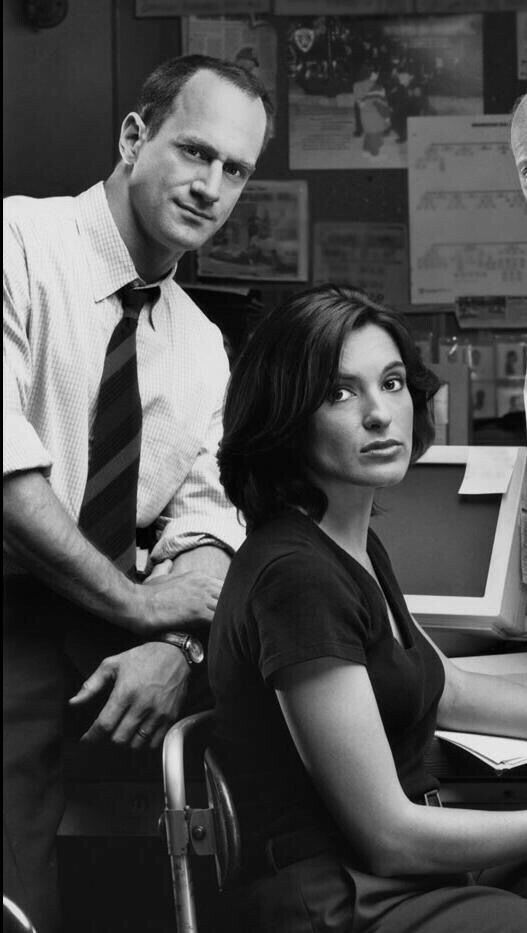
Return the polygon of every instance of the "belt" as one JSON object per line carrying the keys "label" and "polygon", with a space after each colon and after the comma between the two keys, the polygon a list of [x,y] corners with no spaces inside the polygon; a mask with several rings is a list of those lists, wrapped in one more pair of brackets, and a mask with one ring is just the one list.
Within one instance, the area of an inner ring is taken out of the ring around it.
{"label": "belt", "polygon": [[[283,834],[268,840],[260,851],[256,851],[243,860],[243,867],[242,872],[243,880],[253,880],[258,877],[276,872],[296,862],[315,857],[324,853],[337,853],[342,850],[345,844],[342,837],[322,830],[312,829],[305,829]],[[433,790],[423,794],[417,802],[426,806],[443,807],[438,790]]]}

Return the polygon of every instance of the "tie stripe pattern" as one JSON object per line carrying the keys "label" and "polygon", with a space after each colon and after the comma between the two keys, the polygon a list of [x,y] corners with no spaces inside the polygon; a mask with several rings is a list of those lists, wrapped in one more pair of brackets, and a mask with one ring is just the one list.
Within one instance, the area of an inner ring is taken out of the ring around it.
{"label": "tie stripe pattern", "polygon": [[79,526],[88,539],[120,569],[131,576],[135,570],[137,491],[141,442],[142,412],[137,373],[136,336],[139,314],[145,302],[158,299],[159,288],[139,288],[128,285],[118,292],[123,308],[123,315],[113,331],[107,348],[90,444],[88,476],[79,518]]}

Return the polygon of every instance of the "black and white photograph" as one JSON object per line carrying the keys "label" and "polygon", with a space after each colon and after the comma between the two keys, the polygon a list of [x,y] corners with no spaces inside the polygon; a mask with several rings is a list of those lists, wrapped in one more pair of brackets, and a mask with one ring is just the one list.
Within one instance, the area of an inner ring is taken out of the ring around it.
{"label": "black and white photograph", "polygon": [[291,18],[288,27],[289,116],[290,124],[290,167],[296,169],[401,168],[407,165],[407,121],[409,117],[457,114],[475,114],[483,111],[482,21],[479,15],[460,15],[451,17],[397,18],[378,18],[366,19],[342,16],[318,16]]}
{"label": "black and white photograph", "polygon": [[305,281],[307,277],[307,186],[305,181],[256,181],[249,182],[227,223],[198,253],[198,276],[205,278],[209,277],[271,281]]}
{"label": "black and white photograph", "polygon": [[522,0],[3,0],[3,931],[20,933],[527,933],[527,107]]}

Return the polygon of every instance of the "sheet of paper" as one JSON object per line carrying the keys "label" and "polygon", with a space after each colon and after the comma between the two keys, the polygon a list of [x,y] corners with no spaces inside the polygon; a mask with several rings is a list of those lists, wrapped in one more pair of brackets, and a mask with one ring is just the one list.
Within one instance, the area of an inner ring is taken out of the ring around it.
{"label": "sheet of paper", "polygon": [[504,494],[508,489],[516,458],[516,450],[504,447],[487,447],[470,446],[466,468],[462,483],[458,491],[459,495]]}
{"label": "sheet of paper", "polygon": [[226,59],[241,64],[259,78],[274,100],[276,100],[277,53],[276,29],[265,19],[245,17],[241,18],[218,16],[211,17],[199,16],[189,16],[183,20],[182,27],[183,46],[186,53],[204,54]]}
{"label": "sheet of paper", "polygon": [[254,181],[248,183],[228,221],[198,253],[198,276],[280,281],[303,281],[307,280],[308,256],[307,247],[308,221],[307,182],[303,180],[293,181]]}
{"label": "sheet of paper", "polygon": [[497,767],[523,764],[527,763],[527,740],[523,739],[441,730],[435,732],[436,737],[441,738],[468,750],[489,763],[494,763]]}
{"label": "sheet of paper", "polygon": [[378,296],[379,300],[396,304],[408,302],[408,258],[406,226],[401,224],[334,222],[319,222],[314,224],[313,239],[314,268],[313,273],[314,283],[328,281],[351,284]]}
{"label": "sheet of paper", "polygon": [[135,11],[137,17],[176,17],[193,14],[208,14],[212,15],[216,14],[270,12],[270,0],[219,0],[170,0],[136,0]]}
{"label": "sheet of paper", "polygon": [[407,120],[423,114],[475,113],[483,112],[482,17],[478,15],[427,17],[392,17],[322,16],[291,16],[288,21],[289,115],[290,168],[295,169],[346,169],[403,168],[407,166]]}
{"label": "sheet of paper", "polygon": [[481,296],[458,298],[455,303],[455,315],[461,329],[475,329],[522,329],[527,327],[527,297],[493,296],[495,297]]}
{"label": "sheet of paper", "polygon": [[[320,14],[323,10],[323,14],[345,14],[350,12],[350,0],[274,0],[274,10],[277,15],[297,14]],[[368,14],[394,14],[394,0],[353,0],[353,15]],[[397,0],[395,12],[400,14],[414,12],[415,0]]]}
{"label": "sheet of paper", "polygon": [[526,296],[527,292],[527,204],[521,192],[509,143],[510,115],[423,117],[409,119],[409,189],[411,292],[412,302],[445,303],[464,295]]}

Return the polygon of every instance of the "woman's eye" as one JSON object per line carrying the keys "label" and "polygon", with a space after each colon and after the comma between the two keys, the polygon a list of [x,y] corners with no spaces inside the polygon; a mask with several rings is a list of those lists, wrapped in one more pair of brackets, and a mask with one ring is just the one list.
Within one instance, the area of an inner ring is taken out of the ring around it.
{"label": "woman's eye", "polygon": [[404,387],[404,379],[400,376],[392,376],[387,379],[384,384],[386,389],[389,391],[396,391]]}
{"label": "woman's eye", "polygon": [[351,390],[343,387],[338,387],[331,393],[330,398],[330,403],[336,403],[340,402],[345,401],[350,398],[353,394]]}

